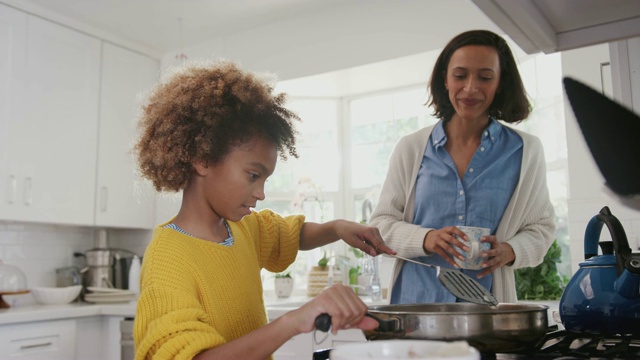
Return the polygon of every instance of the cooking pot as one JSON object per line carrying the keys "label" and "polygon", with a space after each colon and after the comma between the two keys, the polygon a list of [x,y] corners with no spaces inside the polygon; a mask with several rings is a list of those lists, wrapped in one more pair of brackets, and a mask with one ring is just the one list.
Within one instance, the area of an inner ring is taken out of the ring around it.
{"label": "cooking pot", "polygon": [[135,254],[132,252],[124,249],[108,248],[95,248],[89,250],[84,253],[73,253],[77,257],[84,257],[86,265],[85,280],[85,285],[89,287],[95,287],[108,288],[113,287],[121,289],[129,289],[128,280],[129,270],[132,259]]}
{"label": "cooking pot", "polygon": [[[465,340],[472,346],[482,353],[503,353],[536,350],[541,346],[548,329],[547,306],[531,304],[514,304],[502,303],[496,306],[467,303],[437,303],[432,304],[406,304],[373,306],[369,307],[368,315],[378,320],[379,326],[376,330],[363,330],[366,340],[405,339],[438,340],[446,341]],[[318,322],[316,320],[316,328],[322,329]]]}
{"label": "cooking pot", "polygon": [[[565,328],[570,331],[600,334],[640,334],[640,255],[631,252],[624,229],[618,219],[612,215],[608,207],[603,207],[599,213],[591,219],[586,228],[584,242],[585,260],[569,282],[562,295],[559,308],[561,320]],[[602,227],[606,224],[613,240],[598,242]],[[598,256],[598,244],[603,254]]]}

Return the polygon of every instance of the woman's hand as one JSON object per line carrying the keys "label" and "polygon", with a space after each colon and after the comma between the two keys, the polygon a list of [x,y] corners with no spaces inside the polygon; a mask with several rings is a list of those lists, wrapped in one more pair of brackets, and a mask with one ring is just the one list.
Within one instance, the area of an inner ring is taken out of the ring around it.
{"label": "woman's hand", "polygon": [[377,227],[368,226],[345,220],[346,221],[341,221],[336,224],[336,232],[341,239],[351,246],[357,248],[370,255],[373,256],[383,253],[395,255],[397,253],[388,247],[383,240]]}
{"label": "woman's hand", "polygon": [[450,226],[435,230],[429,231],[425,237],[423,245],[425,252],[438,254],[446,261],[453,266],[459,268],[454,259],[454,256],[462,261],[465,260],[464,256],[459,253],[455,248],[455,246],[467,252],[469,251],[468,247],[453,235],[456,235],[468,241],[469,240],[465,233],[454,226]]}
{"label": "woman's hand", "polygon": [[492,236],[484,236],[481,238],[481,242],[487,242],[491,244],[491,249],[482,253],[480,257],[486,259],[482,265],[484,269],[481,273],[477,274],[479,279],[491,273],[500,267],[508,264],[512,264],[515,260],[515,254],[512,247],[507,242],[499,242],[495,236],[491,235]]}
{"label": "woman's hand", "polygon": [[376,321],[368,317],[364,317],[368,309],[367,305],[359,298],[351,288],[340,284],[335,284],[322,292],[314,299],[301,307],[286,314],[285,316],[291,317],[294,322],[299,333],[304,333],[312,331],[315,327],[315,320],[321,314],[325,313],[331,315],[332,333],[336,334],[339,329],[359,328],[365,330],[370,330],[375,329],[378,325]]}

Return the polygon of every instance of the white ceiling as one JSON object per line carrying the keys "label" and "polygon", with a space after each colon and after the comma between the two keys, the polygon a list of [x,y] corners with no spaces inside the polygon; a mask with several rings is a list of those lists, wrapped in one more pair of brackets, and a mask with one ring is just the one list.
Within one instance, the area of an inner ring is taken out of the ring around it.
{"label": "white ceiling", "polygon": [[[186,46],[249,29],[259,27],[269,23],[303,14],[322,10],[339,4],[365,2],[361,0],[0,0],[6,4],[29,9],[43,9],[63,15],[68,18],[164,53]],[[182,31],[179,30],[182,22]]]}
{"label": "white ceiling", "polygon": [[541,51],[549,53],[640,36],[640,0],[471,0],[504,31],[514,39],[522,49],[529,53]]}

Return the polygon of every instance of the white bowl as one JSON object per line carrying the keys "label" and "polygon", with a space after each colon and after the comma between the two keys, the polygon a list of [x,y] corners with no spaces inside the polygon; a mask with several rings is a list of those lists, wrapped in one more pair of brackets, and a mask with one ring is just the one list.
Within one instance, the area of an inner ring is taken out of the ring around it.
{"label": "white bowl", "polygon": [[420,340],[377,340],[364,343],[355,343],[335,347],[330,351],[330,360],[369,360],[374,359],[417,360],[479,360],[480,356],[479,352],[465,341],[456,341],[450,342],[442,341]]}
{"label": "white bowl", "polygon": [[75,285],[77,286],[59,287],[37,287],[30,290],[33,296],[38,303],[48,305],[63,304],[67,304],[71,302],[78,297],[82,289],[82,285]]}

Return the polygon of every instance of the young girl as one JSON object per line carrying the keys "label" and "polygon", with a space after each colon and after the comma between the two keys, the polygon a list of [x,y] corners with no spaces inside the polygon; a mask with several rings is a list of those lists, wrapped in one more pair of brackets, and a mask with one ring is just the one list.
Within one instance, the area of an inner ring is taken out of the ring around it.
{"label": "young girl", "polygon": [[260,271],[263,267],[272,272],[284,271],[295,259],[298,249],[308,250],[342,239],[348,244],[375,256],[380,252],[395,253],[385,245],[377,229],[342,220],[320,224],[307,222],[302,215],[283,217],[269,210],[252,211],[258,201],[265,199],[264,186],[267,178],[274,172],[278,156],[285,159],[288,154],[297,158],[293,123],[298,117],[284,107],[285,94],[274,94],[272,86],[265,80],[228,62],[188,66],[155,89],[144,107],[140,123],[142,134],[135,147],[142,175],[152,181],[157,191],[183,191],[183,200],[179,212],[173,219],[157,227],[145,254],[141,277],[141,292],[137,306],[134,330],[137,359],[265,359],[292,336],[313,330],[315,318],[322,313],[331,314],[333,331],[350,328],[372,329],[378,325],[373,319],[363,317],[368,308],[349,287],[334,285],[305,305],[268,323],[263,301]]}

